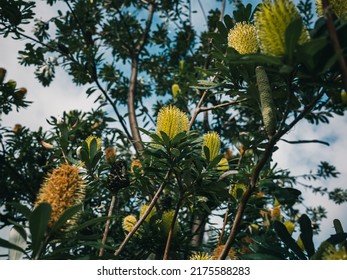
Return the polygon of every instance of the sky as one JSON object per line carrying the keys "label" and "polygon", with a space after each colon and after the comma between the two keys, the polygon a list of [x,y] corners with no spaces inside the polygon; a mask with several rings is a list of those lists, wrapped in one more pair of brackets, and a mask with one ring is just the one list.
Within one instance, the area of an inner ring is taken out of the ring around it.
{"label": "sky", "polygon": [[[52,116],[59,117],[63,112],[74,109],[87,111],[98,106],[93,103],[93,98],[86,99],[86,87],[78,87],[73,84],[70,77],[61,69],[57,67],[56,76],[50,87],[45,88],[34,78],[34,68],[20,66],[17,59],[19,50],[24,49],[25,41],[17,41],[10,38],[0,38],[0,66],[7,69],[6,80],[13,79],[17,81],[18,87],[24,87],[28,88],[27,99],[34,102],[27,108],[1,116],[0,126],[13,127],[18,123],[36,131],[40,126],[46,129],[50,129],[50,125],[45,121]],[[320,161],[325,160],[334,165],[341,174],[338,179],[317,182],[329,188],[339,187],[347,188],[347,170],[346,166],[347,150],[347,116],[333,118],[329,125],[312,126],[303,121],[283,138],[290,140],[301,140],[318,139],[330,142],[330,147],[319,144],[313,144],[291,145],[284,142],[279,143],[279,150],[275,152],[274,159],[280,168],[290,170],[293,175],[300,175],[316,169]],[[310,206],[322,205],[328,209],[328,217],[322,222],[320,235],[315,237],[315,242],[321,242],[334,233],[332,220],[336,218],[340,219],[346,231],[347,228],[347,204],[336,205],[326,198],[301,189],[305,199],[305,205]],[[42,1],[37,1],[37,15],[44,20],[49,18],[55,14],[53,8],[43,5]],[[192,1],[193,7],[199,12],[193,15],[193,24],[200,24],[204,29],[204,20],[199,10],[199,6],[196,1]],[[215,1],[207,0],[201,0],[206,12],[211,7]],[[0,237],[8,239],[8,231],[0,231]],[[231,10],[230,3],[227,10]],[[0,248],[0,254],[4,252]]]}

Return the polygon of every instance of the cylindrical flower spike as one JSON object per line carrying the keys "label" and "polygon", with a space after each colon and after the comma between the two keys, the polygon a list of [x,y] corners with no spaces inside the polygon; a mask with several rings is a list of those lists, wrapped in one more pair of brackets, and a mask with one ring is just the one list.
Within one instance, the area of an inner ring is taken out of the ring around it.
{"label": "cylindrical flower spike", "polygon": [[[54,224],[67,209],[83,202],[85,195],[85,184],[79,174],[79,170],[77,167],[65,164],[55,169],[54,169],[52,173],[48,175],[39,192],[36,200],[35,205],[36,206],[44,202],[50,203],[52,208],[51,218],[49,224],[50,228]],[[70,225],[76,223],[73,219],[69,221]]]}
{"label": "cylindrical flower spike", "polygon": [[189,126],[188,122],[188,118],[186,114],[178,109],[177,107],[171,105],[161,109],[158,114],[156,130],[157,134],[161,137],[160,131],[161,133],[161,131],[167,134],[170,139],[172,139],[178,134],[185,131],[188,131]]}
{"label": "cylindrical flower spike", "polygon": [[91,135],[87,137],[85,141],[86,141],[87,144],[89,149],[90,149],[90,146],[93,139],[95,139],[97,144],[97,149],[98,151],[101,150],[102,141],[101,138],[98,137],[94,135]]}
{"label": "cylindrical flower spike", "polygon": [[233,48],[241,54],[256,53],[258,49],[258,40],[256,30],[254,25],[250,23],[248,23],[244,21],[245,22],[240,22],[236,23],[234,27],[229,31],[228,36],[228,46]]}
{"label": "cylindrical flower spike", "polygon": [[122,226],[124,230],[125,231],[130,232],[134,227],[137,222],[137,220],[135,216],[133,215],[129,215],[125,217],[124,218],[122,224]]}
{"label": "cylindrical flower spike", "polygon": [[176,84],[173,84],[171,88],[172,90],[172,94],[174,98],[176,98],[178,94],[179,95],[181,92],[181,90],[179,85],[175,83]]}
{"label": "cylindrical flower spike", "polygon": [[209,253],[203,252],[195,252],[192,256],[191,254],[190,260],[213,260],[213,257],[208,254]]}
{"label": "cylindrical flower spike", "polygon": [[[285,52],[285,31],[289,24],[294,20],[300,18],[299,12],[294,3],[290,0],[274,0],[270,1],[264,1],[254,16],[254,19],[261,51],[266,54],[277,56],[282,56]],[[298,43],[303,44],[309,40],[309,34],[306,28],[304,26]]]}
{"label": "cylindrical flower spike", "polygon": [[214,132],[209,132],[205,134],[203,138],[203,143],[202,154],[205,159],[206,157],[206,153],[205,155],[204,147],[207,147],[209,150],[210,158],[210,162],[220,154],[220,137],[218,133]]}

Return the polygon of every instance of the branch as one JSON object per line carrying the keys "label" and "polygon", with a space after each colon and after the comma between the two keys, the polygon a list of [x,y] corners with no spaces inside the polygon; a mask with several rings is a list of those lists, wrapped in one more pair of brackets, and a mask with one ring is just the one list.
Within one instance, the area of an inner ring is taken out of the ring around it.
{"label": "branch", "polygon": [[343,56],[343,51],[341,48],[337,34],[336,29],[333,22],[331,7],[329,0],[322,0],[323,11],[326,22],[327,28],[329,32],[333,47],[335,51],[338,56],[338,60],[339,66],[341,70],[343,84],[344,88],[347,92],[347,69],[346,62]]}
{"label": "branch", "polygon": [[[110,223],[110,219],[109,218],[106,222],[103,236],[102,241],[102,247],[101,247],[99,252],[99,256],[102,257],[104,252],[104,247],[103,247],[105,244],[107,239],[109,228]],[[109,209],[107,217],[111,217],[114,206],[115,205],[116,197],[117,196],[113,195],[112,198]]]}
{"label": "branch", "polygon": [[131,65],[131,72],[128,93],[128,98],[127,102],[128,106],[129,121],[130,127],[134,141],[137,150],[140,151],[144,149],[144,147],[142,143],[140,134],[138,129],[138,125],[136,116],[135,101],[135,97],[137,81],[139,62],[139,55],[143,48],[147,40],[147,39],[153,19],[154,11],[154,2],[149,3],[149,14],[147,19],[145,28],[141,38],[138,42],[132,56]]}
{"label": "branch", "polygon": [[314,100],[308,105],[304,109],[289,125],[282,130],[277,131],[269,141],[263,155],[258,162],[253,170],[252,175],[249,186],[243,195],[239,204],[232,227],[230,234],[221,254],[219,257],[220,261],[226,258],[228,254],[232,244],[235,239],[238,232],[245,209],[248,201],[256,187],[257,182],[259,178],[260,173],[265,166],[268,161],[271,157],[273,152],[273,148],[283,135],[285,134],[291,129],[313,109],[316,104],[319,100],[324,94],[323,89]]}
{"label": "branch", "polygon": [[178,215],[181,204],[183,200],[183,196],[182,194],[178,202],[177,203],[173,218],[171,223],[169,232],[167,240],[165,249],[164,254],[163,260],[168,260],[169,258],[169,253],[171,242],[173,236],[174,228]]}
{"label": "branch", "polygon": [[159,188],[153,198],[146,211],[135,225],[133,229],[130,231],[114,254],[116,256],[118,256],[122,251],[131,238],[142,224],[145,220],[155,205],[166,185],[170,176],[171,176],[172,169],[170,168],[167,172]]}
{"label": "branch", "polygon": [[317,143],[329,146],[331,145],[327,142],[319,140],[313,139],[315,140],[302,140],[292,141],[284,139],[279,139],[287,143],[292,144],[300,144],[313,143]]}

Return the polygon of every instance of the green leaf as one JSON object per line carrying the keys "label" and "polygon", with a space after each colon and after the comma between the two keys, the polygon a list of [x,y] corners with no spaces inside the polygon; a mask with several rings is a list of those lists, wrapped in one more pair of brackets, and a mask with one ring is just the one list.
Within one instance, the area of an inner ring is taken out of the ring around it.
{"label": "green leaf", "polygon": [[[9,238],[9,242],[25,250],[26,246],[27,246],[26,237],[26,233],[23,227],[19,227],[15,226],[11,228]],[[10,260],[16,260],[21,259],[24,253],[23,251],[20,251],[16,249],[10,248],[9,251],[9,255],[8,255]]]}
{"label": "green leaf", "polygon": [[244,55],[241,55],[237,61],[233,61],[239,63],[241,62],[246,63],[248,63],[269,64],[270,65],[282,65],[283,63],[281,59],[273,56],[270,56],[262,54],[248,54]]}
{"label": "green leaf", "polygon": [[80,204],[73,206],[64,211],[62,215],[59,218],[53,225],[51,229],[51,232],[55,232],[56,231],[63,227],[69,219],[70,219],[80,211],[82,210],[82,205]]}
{"label": "green leaf", "polygon": [[48,203],[41,203],[40,205],[35,208],[31,215],[29,219],[29,227],[31,235],[32,243],[32,257],[35,258],[37,257],[41,250],[44,242],[44,239],[45,235],[51,215],[52,209],[50,204]]}
{"label": "green leaf", "polygon": [[175,157],[179,157],[180,155],[180,151],[176,148],[172,148],[170,151],[173,156]]}
{"label": "green leaf", "polygon": [[313,233],[311,221],[307,215],[306,214],[302,214],[298,221],[300,226],[301,233],[300,236],[303,243],[306,251],[310,259],[315,252],[315,250],[313,240]]}
{"label": "green leaf", "polygon": [[89,156],[91,163],[94,157],[97,152],[97,142],[95,138],[93,138],[90,143],[89,150]]}
{"label": "green leaf", "polygon": [[230,15],[226,15],[225,17],[224,15],[224,21],[226,28],[230,30],[231,29],[234,27],[234,21]]}
{"label": "green leaf", "polygon": [[278,221],[274,221],[274,228],[276,232],[280,238],[300,259],[306,259],[306,257],[294,239],[292,238],[284,224]]}
{"label": "green leaf", "polygon": [[186,132],[182,132],[178,134],[171,140],[172,145],[176,145],[177,144],[186,137]]}
{"label": "green leaf", "polygon": [[84,223],[80,225],[78,225],[69,229],[67,232],[71,232],[80,231],[80,230],[92,225],[103,222],[109,219],[114,219],[115,217],[116,216],[112,216],[110,217],[100,217],[89,220]]}
{"label": "green leaf", "polygon": [[25,250],[24,250],[20,247],[4,239],[0,238],[0,247],[6,248],[19,251],[23,253],[25,253]]}
{"label": "green leaf", "polygon": [[294,20],[290,22],[290,23],[287,27],[285,33],[285,38],[286,54],[288,55],[290,63],[292,61],[296,47],[297,45],[303,29],[303,25],[302,20],[301,18],[298,18]]}
{"label": "green leaf", "polygon": [[19,212],[24,215],[28,220],[31,214],[31,210],[26,206],[20,203],[16,202],[11,202],[7,204],[11,206],[14,208]]}

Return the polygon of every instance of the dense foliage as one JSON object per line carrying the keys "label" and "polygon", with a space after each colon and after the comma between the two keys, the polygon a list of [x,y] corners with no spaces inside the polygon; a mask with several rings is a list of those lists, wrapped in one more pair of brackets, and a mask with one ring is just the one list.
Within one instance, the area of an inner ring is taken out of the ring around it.
{"label": "dense foliage", "polygon": [[[191,258],[236,259],[320,259],[346,255],[346,234],[338,220],[334,221],[335,233],[317,249],[312,240],[313,234],[319,233],[319,222],[324,218],[326,210],[322,207],[301,213],[297,206],[302,203],[301,190],[306,187],[316,193],[327,194],[337,205],[347,201],[347,190],[340,188],[330,190],[305,184],[287,170],[279,169],[271,157],[280,139],[300,121],[307,121],[314,125],[327,122],[336,115],[343,115],[346,107],[346,42],[347,23],[343,16],[328,12],[326,17],[315,17],[311,0],[300,1],[297,7],[289,0],[280,0],[254,7],[235,1],[233,14],[224,14],[226,1],[216,1],[214,10],[200,12],[205,19],[207,28],[192,25],[192,1],[175,0],[123,1],[104,0],[46,1],[48,5],[56,7],[57,15],[46,21],[35,18],[33,1],[11,0],[0,3],[0,35],[26,40],[25,50],[20,51],[19,63],[36,67],[35,76],[47,88],[55,77],[55,67],[63,67],[76,85],[89,85],[86,96],[93,96],[100,106],[93,112],[65,111],[61,119],[50,118],[50,131],[32,131],[19,125],[12,129],[0,126],[0,181],[1,191],[0,228],[12,226],[9,240],[0,239],[0,246],[9,248],[9,258],[50,259],[187,259]],[[18,89],[14,80],[6,81],[6,69],[0,68],[0,115],[29,105],[22,87]],[[316,180],[338,177],[339,173],[329,162],[322,161],[315,172],[305,175],[303,179]],[[29,22],[35,26],[30,35],[24,28]],[[214,223],[215,217],[221,217],[222,223]],[[273,13],[270,18],[266,17],[265,9]],[[277,34],[269,26],[279,27]],[[126,113],[122,114],[121,105],[126,107]],[[300,234],[294,238],[294,230]]]}

